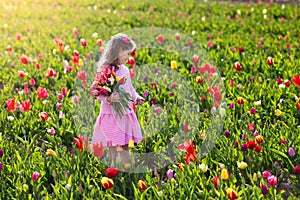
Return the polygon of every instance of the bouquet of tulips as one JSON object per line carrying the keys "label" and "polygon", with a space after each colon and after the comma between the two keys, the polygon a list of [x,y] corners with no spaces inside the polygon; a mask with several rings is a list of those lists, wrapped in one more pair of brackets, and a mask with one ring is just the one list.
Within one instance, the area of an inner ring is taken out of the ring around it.
{"label": "bouquet of tulips", "polygon": [[116,74],[114,70],[114,67],[108,66],[105,67],[103,67],[101,72],[97,72],[95,78],[94,82],[90,88],[90,94],[95,97],[98,97],[99,95],[110,96],[113,92],[118,92],[120,97],[120,101],[118,102],[111,102],[111,104],[116,112],[120,117],[121,118],[123,114],[125,114],[130,107],[129,104],[131,100],[132,102],[131,96],[130,94],[126,92],[123,88],[120,88],[120,85],[124,84],[128,78],[124,77],[116,76]]}

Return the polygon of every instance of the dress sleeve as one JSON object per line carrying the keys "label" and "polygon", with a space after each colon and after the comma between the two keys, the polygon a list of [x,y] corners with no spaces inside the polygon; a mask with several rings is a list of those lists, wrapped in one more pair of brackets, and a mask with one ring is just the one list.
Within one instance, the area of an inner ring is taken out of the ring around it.
{"label": "dress sleeve", "polygon": [[128,80],[127,80],[129,83],[130,90],[132,97],[134,101],[135,102],[138,97],[141,97],[136,91],[132,84],[131,79],[129,74]]}
{"label": "dress sleeve", "polygon": [[108,101],[107,100],[108,96],[103,95],[99,95],[97,98],[99,101],[104,102],[104,101],[109,104],[111,103]]}

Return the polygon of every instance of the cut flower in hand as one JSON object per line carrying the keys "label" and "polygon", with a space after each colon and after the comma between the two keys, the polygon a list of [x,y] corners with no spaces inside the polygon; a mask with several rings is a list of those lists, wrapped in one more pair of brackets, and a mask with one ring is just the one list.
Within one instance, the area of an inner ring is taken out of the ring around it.
{"label": "cut flower in hand", "polygon": [[127,79],[127,77],[117,77],[115,71],[114,67],[108,66],[104,67],[103,67],[102,71],[96,73],[96,76],[94,81],[91,87],[90,88],[90,95],[94,97],[97,97],[101,95],[108,96],[115,92],[118,92],[120,96],[120,101],[118,102],[112,102],[110,103],[113,107],[116,112],[119,116],[121,118],[123,114],[125,114],[130,107],[129,104],[131,100],[132,102],[131,96],[132,95],[128,93],[122,88],[120,88],[120,85],[122,85],[126,83]]}

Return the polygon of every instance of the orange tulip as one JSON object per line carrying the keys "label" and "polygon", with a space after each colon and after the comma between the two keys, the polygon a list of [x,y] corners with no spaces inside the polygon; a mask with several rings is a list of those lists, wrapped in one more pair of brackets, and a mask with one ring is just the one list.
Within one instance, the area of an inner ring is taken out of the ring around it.
{"label": "orange tulip", "polygon": [[98,158],[103,156],[104,152],[104,148],[102,142],[97,142],[99,143],[92,144],[92,150],[94,154],[94,156],[98,157]]}

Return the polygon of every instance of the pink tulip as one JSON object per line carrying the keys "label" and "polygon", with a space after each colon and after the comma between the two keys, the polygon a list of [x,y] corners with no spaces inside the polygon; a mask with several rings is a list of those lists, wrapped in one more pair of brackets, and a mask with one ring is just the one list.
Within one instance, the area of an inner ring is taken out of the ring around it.
{"label": "pink tulip", "polygon": [[198,64],[200,60],[199,56],[195,55],[194,55],[192,59],[192,61],[196,66]]}
{"label": "pink tulip", "polygon": [[189,131],[188,124],[184,124],[184,132],[188,132]]}
{"label": "pink tulip", "polygon": [[178,42],[181,38],[180,34],[178,33],[176,33],[175,36],[176,40],[178,40]]}
{"label": "pink tulip", "polygon": [[76,95],[74,95],[72,99],[73,103],[79,103],[79,97]]}
{"label": "pink tulip", "polygon": [[63,98],[63,96],[60,92],[57,96],[57,97],[60,102]]}
{"label": "pink tulip", "polygon": [[66,96],[68,92],[67,88],[63,87],[61,90],[61,94],[64,96]]}
{"label": "pink tulip", "polygon": [[165,39],[164,35],[160,35],[156,37],[156,40],[161,43],[162,43],[166,40]]}
{"label": "pink tulip", "polygon": [[49,129],[47,129],[47,133],[49,133],[51,135],[55,135],[56,132],[54,128],[52,127]]}
{"label": "pink tulip", "polygon": [[56,104],[56,108],[62,108],[62,103],[57,102],[59,103]]}
{"label": "pink tulip", "polygon": [[155,110],[155,111],[158,116],[161,112],[161,110],[158,106]]}
{"label": "pink tulip", "polygon": [[277,185],[278,181],[277,182],[277,177],[273,176],[271,176],[267,178],[268,186],[271,186],[272,187]]}
{"label": "pink tulip", "polygon": [[33,181],[37,181],[38,180],[40,175],[39,172],[34,172],[32,175],[32,179]]}
{"label": "pink tulip", "polygon": [[32,78],[29,80],[29,84],[32,86],[35,86],[36,83],[34,78]]}
{"label": "pink tulip", "polygon": [[250,110],[251,115],[252,114],[256,114],[256,110],[253,106]]}
{"label": "pink tulip", "polygon": [[262,177],[266,179],[269,178],[271,176],[271,172],[267,171],[265,171],[261,174],[264,176]]}
{"label": "pink tulip", "polygon": [[24,94],[29,94],[29,92],[28,83],[26,81],[24,84]]}

